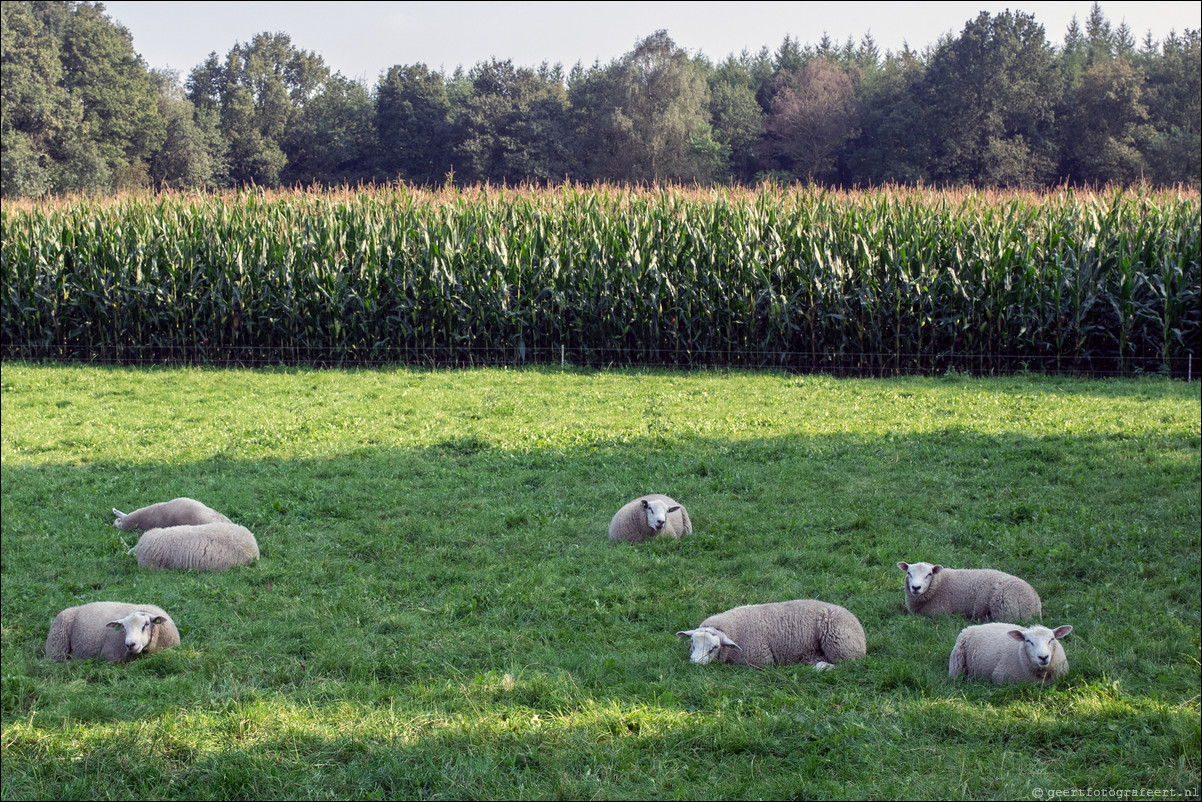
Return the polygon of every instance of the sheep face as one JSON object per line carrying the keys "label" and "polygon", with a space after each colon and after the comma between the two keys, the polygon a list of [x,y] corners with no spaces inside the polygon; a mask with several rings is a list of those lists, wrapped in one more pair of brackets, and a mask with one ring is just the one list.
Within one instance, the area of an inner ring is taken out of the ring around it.
{"label": "sheep face", "polygon": [[123,630],[126,650],[129,655],[138,655],[150,645],[154,632],[154,626],[165,623],[167,619],[163,616],[152,615],[143,611],[136,611],[119,620],[108,622],[106,626],[115,630]]}
{"label": "sheep face", "polygon": [[897,565],[899,569],[906,573],[905,586],[906,592],[914,596],[920,596],[930,588],[932,577],[944,569],[941,565],[934,565],[924,562],[910,564],[900,561]]}
{"label": "sheep face", "polygon": [[1025,629],[1015,629],[1008,632],[1009,637],[1022,643],[1023,658],[1036,669],[1047,668],[1051,663],[1053,655],[1054,641],[1062,638],[1069,634],[1074,628],[1070,625],[1064,625],[1053,630],[1042,626],[1036,626]]}
{"label": "sheep face", "polygon": [[646,514],[647,524],[650,529],[656,532],[662,531],[667,522],[667,518],[668,514],[680,509],[680,505],[668,506],[664,501],[656,499],[657,500],[642,500],[642,506]]}
{"label": "sheep face", "polygon": [[723,646],[737,649],[741,648],[723,632],[713,627],[707,626],[688,631],[680,631],[675,634],[681,637],[689,637],[691,641],[691,661],[700,665],[706,665],[714,660]]}

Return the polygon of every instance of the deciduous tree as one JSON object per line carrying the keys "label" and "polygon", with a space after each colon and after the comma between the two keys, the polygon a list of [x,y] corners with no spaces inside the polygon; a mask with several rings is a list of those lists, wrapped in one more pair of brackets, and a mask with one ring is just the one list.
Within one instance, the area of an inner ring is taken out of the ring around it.
{"label": "deciduous tree", "polygon": [[564,179],[570,171],[573,145],[567,98],[561,71],[545,65],[540,72],[515,66],[511,61],[493,60],[479,65],[469,73],[471,88],[462,112],[459,141],[455,149],[456,159],[465,180],[512,184],[530,181],[544,182]]}
{"label": "deciduous tree", "polygon": [[400,179],[420,185],[431,185],[442,182],[451,168],[452,129],[451,124],[451,105],[444,76],[431,71],[423,63],[409,66],[395,65],[381,78],[375,92],[375,121],[379,151],[380,173],[388,180]]}
{"label": "deciduous tree", "polygon": [[941,182],[1007,186],[1040,185],[1056,180],[1057,150],[1054,133],[1055,110],[1063,90],[1063,79],[1041,26],[1029,14],[1006,12],[990,16],[986,11],[967,24],[960,36],[945,43],[935,52],[926,75],[926,121],[933,148],[932,177]]}
{"label": "deciduous tree", "polygon": [[859,106],[854,96],[852,81],[849,75],[835,63],[826,58],[817,57],[810,60],[794,79],[777,92],[773,107],[765,120],[764,151],[778,169],[788,170],[798,177],[812,181],[830,182],[837,178],[834,158],[842,145],[856,133],[859,117]]}
{"label": "deciduous tree", "polygon": [[588,74],[575,73],[570,89],[584,151],[585,168],[591,178],[647,182],[710,179],[713,172],[712,130],[710,126],[708,89],[703,74],[662,29],[638,43],[633,51],[606,67],[595,66]]}

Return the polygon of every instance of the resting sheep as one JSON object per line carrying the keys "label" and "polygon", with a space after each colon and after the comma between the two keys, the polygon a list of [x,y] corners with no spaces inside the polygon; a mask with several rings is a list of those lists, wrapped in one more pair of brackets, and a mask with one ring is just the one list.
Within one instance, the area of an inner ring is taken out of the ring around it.
{"label": "resting sheep", "polygon": [[677,632],[677,636],[690,637],[692,646],[690,658],[694,663],[705,665],[715,660],[758,667],[778,663],[804,663],[818,670],[833,668],[835,661],[861,659],[866,655],[866,636],[857,617],[841,606],[816,600],[795,600],[775,603],[742,606],[706,618],[697,629]]}
{"label": "resting sheep", "polygon": [[992,569],[949,569],[923,562],[915,563],[898,562],[897,567],[906,573],[904,585],[906,607],[911,613],[929,615],[952,614],[963,615],[978,621],[1025,620],[1041,616],[1041,600],[1035,590],[1025,581],[1012,575]]}
{"label": "resting sheep", "polygon": [[949,676],[988,677],[996,684],[1033,681],[1047,684],[1067,672],[1068,664],[1064,650],[1059,641],[1072,631],[1072,625],[1061,626],[1053,630],[1042,626],[1023,628],[1012,624],[999,622],[966,627],[960,632],[949,660]]}
{"label": "resting sheep", "polygon": [[256,539],[247,528],[227,522],[188,526],[175,526],[153,529],[143,534],[137,545],[129,550],[128,554],[136,554],[138,565],[155,568],[224,571],[236,565],[249,564],[258,559],[260,554]]}
{"label": "resting sheep", "polygon": [[112,662],[124,662],[141,654],[148,654],[176,646],[180,643],[179,633],[173,621],[165,611],[155,605],[140,605],[116,602],[95,602],[64,609],[55,618],[46,641],[46,657],[56,661],[102,657]]}
{"label": "resting sheep", "polygon": [[113,508],[116,519],[113,524],[115,528],[126,531],[140,530],[147,531],[158,528],[186,525],[195,525],[215,523],[229,523],[230,519],[200,502],[189,498],[177,498],[170,501],[150,505],[127,514]]}
{"label": "resting sheep", "polygon": [[670,497],[660,494],[649,494],[636,499],[623,506],[612,518],[608,532],[609,541],[642,541],[661,533],[668,534],[675,538],[692,533],[692,525],[685,508]]}

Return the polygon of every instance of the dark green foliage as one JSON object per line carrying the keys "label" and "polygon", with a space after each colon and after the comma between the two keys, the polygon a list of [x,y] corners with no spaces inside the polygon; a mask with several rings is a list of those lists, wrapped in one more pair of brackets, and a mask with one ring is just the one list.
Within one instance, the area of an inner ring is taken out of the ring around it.
{"label": "dark green foliage", "polygon": [[925,67],[918,55],[907,48],[900,53],[887,57],[878,69],[867,74],[857,88],[863,110],[859,134],[851,144],[846,155],[849,173],[854,186],[878,186],[891,183],[916,184],[925,178],[931,138],[927,132],[921,89]]}
{"label": "dark green foliage", "polygon": [[100,3],[11,1],[2,4],[0,192],[7,198],[76,193],[95,194],[145,187],[201,189],[401,181],[420,186],[581,182],[748,184],[769,180],[849,187],[902,183],[996,187],[1073,185],[1197,185],[1202,175],[1202,110],[1198,28],[1137,46],[1127,25],[1112,26],[1096,3],[1082,27],[1074,20],[1058,48],[1031,15],[982,12],[959,33],[917,50],[882,53],[871,35],[839,44],[825,34],[812,46],[787,36],[776,52],[732,54],[719,63],[684,50],[663,29],[639,40],[631,51],[606,63],[529,67],[493,60],[443,75],[421,64],[392,66],[373,86],[331,73],[318,54],[295,48],[285,32],[264,32],[209,57],[187,74],[185,97],[137,58],[129,32],[108,17]]}
{"label": "dark green foliage", "polygon": [[1056,68],[1053,49],[1045,40],[1043,28],[1028,14],[1006,12],[992,16],[985,12],[969,23],[959,37],[937,50],[926,73],[928,101],[926,127],[933,135],[931,178],[939,182],[993,186],[1042,186],[1056,176],[1057,156],[1053,130],[1055,104],[1062,91],[1062,77]]}
{"label": "dark green foliage", "polygon": [[441,75],[429,71],[424,64],[405,67],[395,66],[382,78],[376,89],[375,123],[380,150],[378,156],[382,178],[390,181],[399,179],[420,186],[442,185],[449,171],[452,140],[451,107],[445,83]]}
{"label": "dark green foliage", "polygon": [[1093,184],[1115,181],[1128,184],[1138,181],[1146,173],[1146,164],[1139,141],[1147,116],[1146,106],[1142,99],[1141,82],[1134,67],[1128,60],[1121,58],[1109,61],[1099,61],[1085,68],[1074,91],[1071,120],[1066,128],[1064,170],[1076,181]]}
{"label": "dark green foliage", "polygon": [[640,40],[632,52],[604,67],[598,66],[586,73],[574,75],[568,93],[578,118],[577,127],[585,178],[589,180],[627,182],[677,182],[711,178],[716,163],[709,109],[709,90],[702,72],[664,30]]}
{"label": "dark green foliage", "polygon": [[360,183],[374,179],[377,144],[373,119],[375,111],[371,96],[363,85],[337,74],[325,81],[315,96],[308,99],[286,133],[283,141],[290,158],[283,176],[285,183],[306,185],[314,184]]}
{"label": "dark green foliage", "polygon": [[[115,189],[135,189],[147,186],[148,157],[160,148],[165,137],[165,124],[157,109],[158,90],[141,59],[134,51],[131,34],[104,16],[100,4],[78,3],[72,11],[64,38],[62,54],[63,85],[74,106],[83,111],[79,123],[85,143],[94,145],[112,176]],[[76,186],[65,185],[67,189],[102,189],[105,185],[89,183]]]}
{"label": "dark green foliage", "polygon": [[571,173],[574,140],[563,76],[556,70],[545,69],[541,74],[533,70],[515,67],[512,61],[493,61],[478,65],[469,74],[470,89],[459,116],[455,164],[460,172],[459,178],[468,183],[511,184],[561,182]]}
{"label": "dark green foliage", "polygon": [[166,126],[156,107],[157,88],[140,57],[135,54],[129,32],[105,16],[99,3],[7,3],[3,4],[2,100],[3,192],[5,197],[40,195],[44,192],[102,192],[114,189],[140,189],[149,185],[148,162],[164,141]]}
{"label": "dark green foliage", "polygon": [[216,130],[217,111],[209,109],[198,111],[183,95],[175,72],[157,72],[152,75],[158,83],[158,109],[166,125],[165,140],[162,147],[154,154],[150,166],[150,176],[157,189],[202,189],[222,185],[226,172],[224,157],[224,144]]}
{"label": "dark green foliage", "polygon": [[[420,184],[534,181],[752,181],[758,178],[801,179],[842,186],[893,182],[1019,186],[1153,182],[1196,184],[1199,172],[1197,30],[1137,49],[1125,25],[1113,28],[1096,5],[1083,30],[1074,22],[1061,49],[1053,48],[1032,16],[982,13],[960,33],[924,50],[881,54],[871,36],[839,45],[825,36],[813,47],[787,37],[776,54],[730,56],[716,67],[701,56],[689,58],[663,30],[641,40],[631,52],[607,64],[577,65],[565,81],[561,69],[486,62],[446,77],[419,66],[394,66],[375,88],[376,177]],[[235,152],[257,153],[261,179],[270,180],[281,156],[250,135],[243,143],[234,135]],[[335,142],[364,121],[360,114],[339,118],[327,129]],[[332,173],[344,181],[364,178],[363,165],[353,159]],[[287,179],[314,174],[292,164],[301,151],[286,148]],[[12,159],[14,176],[26,162],[18,144]],[[198,70],[199,79],[213,72],[210,64]]]}
{"label": "dark green foliage", "polygon": [[731,56],[715,68],[708,78],[710,93],[710,113],[713,139],[722,146],[727,167],[735,181],[750,182],[758,168],[756,149],[763,132],[763,111],[756,98],[756,90],[760,81],[771,75],[772,67],[766,50],[753,57],[746,53],[737,58]]}
{"label": "dark green foliage", "polygon": [[392,188],[339,194],[242,194],[193,200],[172,196],[3,208],[3,346],[5,356],[134,362],[170,360],[242,364],[517,363],[745,365],[852,374],[1047,371],[1187,373],[1200,350],[1200,244],[1198,196],[1173,193],[1005,195],[887,191],[848,194],[764,189],[757,193],[561,189],[541,192],[429,193]]}
{"label": "dark green foliage", "polygon": [[[228,168],[228,180],[236,185],[278,186],[285,177],[311,181],[317,173],[330,170],[330,164],[342,165],[346,172],[338,177],[344,180],[364,174],[364,148],[371,148],[371,138],[362,130],[370,118],[370,110],[343,78],[330,81],[330,72],[318,54],[293,47],[289,36],[282,33],[260,33],[247,43],[237,43],[229,50],[223,64],[215,53],[194,69],[187,80],[188,98],[200,113],[218,114]],[[316,102],[316,108],[305,114],[307,103]],[[285,176],[290,164],[295,174]]]}

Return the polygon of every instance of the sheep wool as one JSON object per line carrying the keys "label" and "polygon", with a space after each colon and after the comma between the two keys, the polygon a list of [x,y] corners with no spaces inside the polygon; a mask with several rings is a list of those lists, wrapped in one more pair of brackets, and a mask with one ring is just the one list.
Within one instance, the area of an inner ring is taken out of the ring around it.
{"label": "sheep wool", "polygon": [[608,532],[609,540],[639,542],[663,533],[675,538],[692,533],[692,523],[685,508],[670,497],[660,494],[649,494],[633,500],[623,506],[612,518]]}
{"label": "sheep wool", "polygon": [[143,534],[138,543],[128,552],[137,556],[138,565],[155,568],[188,570],[193,569],[221,572],[234,566],[252,563],[261,556],[256,539],[247,528],[227,522],[188,526],[175,526],[153,529]]}
{"label": "sheep wool", "polygon": [[691,661],[704,665],[715,660],[758,667],[778,663],[802,663],[820,670],[831,668],[837,661],[862,659],[866,654],[866,639],[864,629],[855,615],[841,606],[816,600],[795,600],[782,602],[741,606],[709,617],[695,630],[676,632],[678,636],[690,638],[692,642]]}
{"label": "sheep wool", "polygon": [[197,525],[215,523],[229,523],[230,519],[200,502],[193,499],[181,497],[165,502],[150,505],[127,514],[113,508],[115,518],[114,527],[126,531],[142,530],[147,531],[158,528],[186,525]]}
{"label": "sheep wool", "polygon": [[158,606],[111,602],[95,602],[65,609],[55,617],[46,641],[46,657],[55,661],[101,657],[112,662],[124,662],[140,655],[153,653],[178,645],[180,641],[178,629],[169,615]]}
{"label": "sheep wool", "polygon": [[1001,571],[989,569],[951,569],[923,562],[913,563],[899,562],[896,566],[906,574],[904,582],[905,603],[908,611],[915,614],[930,615],[952,614],[965,616],[977,621],[1027,620],[1040,617],[1042,611],[1040,597],[1030,584],[1019,578]]}
{"label": "sheep wool", "polygon": [[960,632],[949,659],[949,676],[955,678],[963,675],[968,677],[989,678],[996,684],[1023,682],[1037,682],[1048,684],[1067,672],[1068,664],[1063,647],[1059,641],[1073,630],[1071,624],[1052,629],[1041,626],[1025,628],[1013,624],[996,622],[966,627]]}

